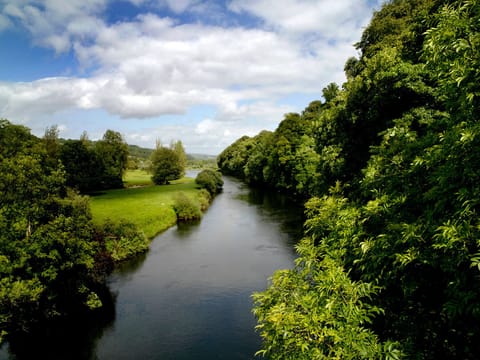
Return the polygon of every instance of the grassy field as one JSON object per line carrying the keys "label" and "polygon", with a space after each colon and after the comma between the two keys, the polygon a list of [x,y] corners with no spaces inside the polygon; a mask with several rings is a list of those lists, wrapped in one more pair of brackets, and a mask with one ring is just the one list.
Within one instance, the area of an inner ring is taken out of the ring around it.
{"label": "grassy field", "polygon": [[109,219],[115,222],[124,219],[134,223],[142,230],[148,238],[152,238],[159,233],[165,230],[176,223],[176,216],[172,207],[176,194],[182,192],[192,198],[196,198],[198,190],[193,178],[184,178],[177,181],[173,181],[170,185],[154,186],[150,179],[150,175],[145,172],[137,170],[127,172],[125,177],[126,189],[110,190],[98,195],[91,197],[91,206],[94,222],[100,224]]}

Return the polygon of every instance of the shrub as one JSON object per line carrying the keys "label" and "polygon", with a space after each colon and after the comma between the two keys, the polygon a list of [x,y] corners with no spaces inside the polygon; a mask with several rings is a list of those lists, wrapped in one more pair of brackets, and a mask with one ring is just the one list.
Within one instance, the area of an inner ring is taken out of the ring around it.
{"label": "shrub", "polygon": [[125,220],[121,220],[119,223],[115,223],[109,220],[107,220],[100,231],[104,237],[106,250],[110,253],[112,259],[116,262],[125,260],[137,254],[147,251],[149,246],[149,242],[143,232],[138,229],[136,225]]}
{"label": "shrub", "polygon": [[176,197],[173,206],[175,212],[177,216],[177,222],[196,220],[200,219],[202,215],[201,208],[200,204],[194,201],[182,192],[180,192]]}
{"label": "shrub", "polygon": [[200,204],[200,208],[202,212],[205,212],[208,208],[212,200],[212,195],[205,189],[201,189],[199,193],[198,198]]}
{"label": "shrub", "polygon": [[219,193],[222,189],[223,185],[223,181],[222,176],[220,172],[209,169],[205,169],[198,174],[195,181],[201,188],[205,189],[212,195]]}

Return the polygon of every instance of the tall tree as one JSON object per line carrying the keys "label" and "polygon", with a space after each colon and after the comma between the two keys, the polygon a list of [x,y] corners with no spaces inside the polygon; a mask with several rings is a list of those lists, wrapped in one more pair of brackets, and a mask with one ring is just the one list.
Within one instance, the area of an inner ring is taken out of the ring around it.
{"label": "tall tree", "polygon": [[48,155],[50,159],[58,160],[59,146],[59,130],[57,125],[52,125],[54,126],[46,127],[43,139],[45,143],[46,150]]}
{"label": "tall tree", "polygon": [[160,185],[168,184],[170,181],[175,180],[180,178],[184,172],[184,167],[182,167],[181,161],[178,154],[175,150],[168,148],[160,146],[152,153],[151,158],[151,167],[150,171],[152,174],[152,180],[155,184]]}
{"label": "tall tree", "polygon": [[106,184],[104,184],[104,173],[105,171],[104,164],[98,156],[97,152],[93,148],[89,147],[87,142],[80,140],[67,140],[60,148],[60,159],[65,168],[66,174],[66,184],[71,187],[77,189],[81,192],[86,192],[93,191],[105,188]]}
{"label": "tall tree", "polygon": [[171,149],[175,151],[175,152],[178,156],[179,161],[179,165],[182,169],[181,177],[185,175],[185,171],[187,164],[187,157],[183,144],[180,140],[176,141],[171,144]]}
{"label": "tall tree", "polygon": [[103,181],[105,187],[112,188],[119,188],[123,187],[123,174],[128,165],[128,147],[121,134],[115,131],[107,130],[102,139],[95,144],[95,151],[102,162],[105,170]]}

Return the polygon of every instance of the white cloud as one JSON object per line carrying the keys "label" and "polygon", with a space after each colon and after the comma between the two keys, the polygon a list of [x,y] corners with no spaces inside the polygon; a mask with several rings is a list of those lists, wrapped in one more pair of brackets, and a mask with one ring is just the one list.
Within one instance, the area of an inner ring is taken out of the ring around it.
{"label": "white cloud", "polygon": [[15,22],[29,31],[36,45],[52,48],[58,53],[69,51],[73,40],[77,37],[84,38],[90,35],[104,23],[99,16],[107,4],[107,0],[45,0],[40,2],[36,1],[18,0],[4,0],[5,5],[3,9],[4,16],[8,16],[10,22]]}
{"label": "white cloud", "polygon": [[[35,44],[51,48],[57,53],[72,51],[87,77],[49,78],[26,83],[0,83],[0,114],[11,119],[34,120],[40,114],[49,114],[78,109],[88,110],[101,109],[117,118],[132,119],[155,118],[168,114],[184,114],[196,105],[212,105],[217,111],[188,131],[179,127],[164,128],[160,131],[181,132],[190,139],[192,146],[212,149],[245,133],[257,132],[264,128],[273,129],[285,112],[302,110],[292,106],[281,104],[280,100],[292,93],[319,98],[322,88],[332,81],[340,83],[344,80],[343,65],[347,58],[356,54],[351,44],[358,40],[362,30],[371,15],[365,1],[347,0],[279,0],[274,3],[266,0],[234,0],[228,4],[231,11],[247,12],[264,20],[265,28],[225,27],[208,25],[200,23],[183,24],[177,19],[145,13],[129,21],[108,24],[102,19],[109,0],[44,0],[41,7],[37,1],[17,0],[0,0],[0,4],[5,4],[0,20],[0,31],[14,23],[28,30]],[[157,4],[169,7],[175,13],[198,11],[208,4],[195,0],[162,0]],[[145,142],[157,132],[154,128],[149,135],[130,131],[130,139]],[[140,5],[143,0],[130,0],[133,4]]]}
{"label": "white cloud", "polygon": [[272,2],[268,0],[234,0],[229,4],[229,8],[233,11],[240,12],[245,11],[262,18],[266,23],[276,29],[292,33],[302,33],[311,32],[320,34],[323,38],[332,38],[344,40],[349,40],[358,35],[358,26],[365,26],[371,15],[371,11],[366,0],[275,0],[275,6],[272,6]]}
{"label": "white cloud", "polygon": [[0,13],[0,32],[12,26],[12,23],[8,17]]}
{"label": "white cloud", "polygon": [[194,131],[196,132],[194,133],[200,134],[200,135],[208,133],[215,129],[216,125],[214,121],[210,119],[206,119],[198,123]]}

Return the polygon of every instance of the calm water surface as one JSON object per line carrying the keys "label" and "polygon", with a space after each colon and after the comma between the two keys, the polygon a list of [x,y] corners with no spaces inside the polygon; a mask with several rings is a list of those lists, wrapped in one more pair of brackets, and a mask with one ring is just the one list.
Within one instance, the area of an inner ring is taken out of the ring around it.
{"label": "calm water surface", "polygon": [[[64,359],[132,359],[191,360],[214,359],[251,359],[260,345],[260,339],[254,330],[255,320],[251,312],[252,304],[251,293],[266,288],[268,278],[276,269],[292,267],[295,254],[292,246],[301,235],[302,209],[277,194],[268,194],[250,189],[235,179],[225,178],[224,192],[217,197],[200,223],[175,227],[163,233],[152,242],[150,250],[146,255],[124,265],[109,278],[109,286],[112,293],[115,309],[110,320],[66,329],[35,346],[35,358]],[[16,356],[4,348],[0,353],[0,358],[20,359],[32,357],[32,352],[25,350],[16,350]],[[33,346],[27,342],[21,348],[27,349]]]}

